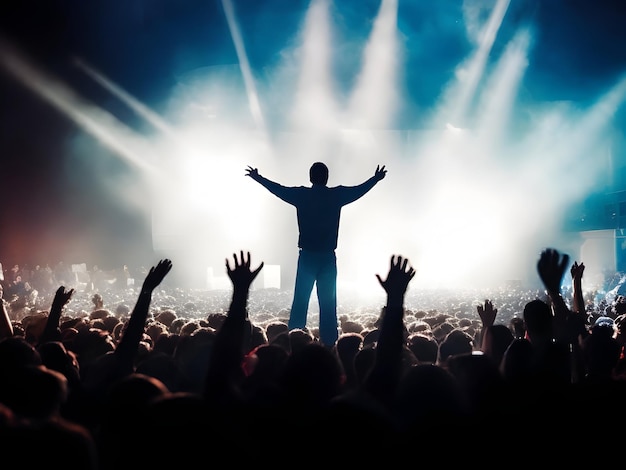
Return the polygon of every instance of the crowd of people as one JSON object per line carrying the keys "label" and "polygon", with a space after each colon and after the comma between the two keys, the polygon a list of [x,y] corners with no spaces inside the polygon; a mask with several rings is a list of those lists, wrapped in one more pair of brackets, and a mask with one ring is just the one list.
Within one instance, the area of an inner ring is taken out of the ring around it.
{"label": "crowd of people", "polygon": [[[540,252],[536,269],[543,291],[510,290],[479,299],[425,297],[417,285],[408,290],[415,273],[408,259],[393,254],[387,274],[377,276],[385,301],[379,308],[338,307],[337,340],[331,345],[319,340],[319,315],[310,312],[305,327],[288,326],[292,292],[250,290],[263,265],[243,251],[227,259],[225,270],[232,285],[231,291],[211,294],[166,287],[165,280],[174,262],[162,258],[133,283],[78,286],[76,275],[42,284],[18,265],[4,274],[0,320],[0,443],[24,469],[58,464],[63,468],[98,469],[123,468],[132,465],[184,468],[207,460],[228,459],[229,464],[257,464],[270,457],[272,465],[294,466],[303,458],[322,464],[366,465],[379,458],[392,465],[417,455],[436,454],[442,464],[466,463],[508,450],[510,456],[564,464],[578,462],[583,457],[599,459],[597,441],[605,438],[603,431],[622,421],[621,402],[626,384],[625,334],[626,300],[620,296],[601,302],[583,287],[584,264],[553,248]],[[563,288],[566,275],[572,279],[571,287]],[[562,446],[563,439],[579,446]]]}

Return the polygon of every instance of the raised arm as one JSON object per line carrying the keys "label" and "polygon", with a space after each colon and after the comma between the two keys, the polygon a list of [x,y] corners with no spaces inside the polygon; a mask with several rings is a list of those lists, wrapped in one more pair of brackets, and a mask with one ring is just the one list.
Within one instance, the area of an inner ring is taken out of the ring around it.
{"label": "raised arm", "polygon": [[224,404],[233,399],[232,393],[236,393],[235,391],[245,351],[243,350],[246,334],[250,334],[248,318],[247,306],[251,284],[264,266],[263,261],[256,269],[251,269],[251,260],[249,251],[246,258],[242,250],[239,257],[233,253],[234,267],[226,258],[226,267],[227,273],[233,285],[233,293],[227,316],[217,334],[206,377],[204,394],[206,399],[213,404]]}
{"label": "raised arm", "polygon": [[[570,268],[570,273],[572,278],[573,306],[569,322],[574,324],[569,328],[574,331],[570,336],[578,338],[579,335],[586,336],[588,333],[586,326],[588,319],[585,304],[582,284],[582,280],[585,267],[583,263],[579,263],[575,261]],[[572,360],[572,377],[575,382],[581,381],[585,374],[585,367],[581,347],[581,340],[571,342]]]}
{"label": "raised arm", "polygon": [[38,344],[42,344],[49,341],[59,341],[61,337],[59,329],[60,318],[62,314],[63,308],[67,305],[74,293],[74,289],[66,290],[65,286],[60,286],[57,290],[50,309],[43,332],[39,340]]}
{"label": "raised arm", "polygon": [[154,266],[149,271],[144,280],[141,290],[134,308],[128,321],[127,326],[118,345],[113,353],[117,356],[121,366],[127,371],[132,367],[139,345],[144,333],[145,325],[148,315],[153,292],[163,280],[172,268],[172,262],[168,259],[162,259]]}
{"label": "raised arm", "polygon": [[586,311],[583,291],[582,288],[582,280],[585,267],[581,261],[580,265],[578,262],[574,261],[574,262],[570,269],[570,273],[572,278],[573,302],[573,306],[572,310],[578,314],[585,315]]}
{"label": "raised arm", "polygon": [[481,321],[481,350],[484,354],[493,358],[493,335],[492,328],[495,322],[498,310],[493,305],[492,300],[486,299],[483,305],[477,305],[477,312]]}
{"label": "raised arm", "polygon": [[573,344],[577,343],[578,339],[578,335],[584,333],[584,322],[586,318],[572,312],[569,308],[561,294],[561,285],[569,264],[569,255],[552,248],[549,248],[542,251],[539,259],[537,263],[537,269],[551,302],[554,317],[555,335],[555,339],[562,342]]}
{"label": "raised arm", "polygon": [[368,192],[380,181],[385,178],[387,171],[384,165],[382,167],[378,165],[373,176],[357,186],[348,186],[344,187],[345,193],[345,197],[342,202],[344,205],[355,201],[360,198]]}
{"label": "raised arm", "polygon": [[257,168],[249,166],[246,170],[246,175],[263,186],[273,194],[277,196],[282,199],[285,199],[286,195],[285,192],[288,188],[278,183],[268,179],[264,177],[259,173]]}
{"label": "raised arm", "polygon": [[257,168],[253,168],[248,165],[246,176],[248,176],[260,184],[273,194],[282,200],[290,204],[295,205],[296,201],[294,198],[298,190],[298,188],[284,186],[276,182],[270,180],[260,175]]}
{"label": "raised arm", "polygon": [[386,304],[376,348],[376,355],[373,367],[365,382],[365,387],[376,397],[385,402],[393,395],[402,371],[402,364],[404,333],[404,298],[409,284],[416,272],[408,263],[408,259],[401,256],[392,256],[387,278],[383,280],[381,276],[376,274],[377,279],[387,294]]}
{"label": "raised arm", "polygon": [[537,270],[540,278],[544,286],[552,304],[553,314],[559,326],[563,322],[569,313],[569,309],[561,294],[561,285],[569,263],[569,255],[565,253],[561,253],[557,250],[552,248],[547,248],[541,252],[540,257],[537,263]]}

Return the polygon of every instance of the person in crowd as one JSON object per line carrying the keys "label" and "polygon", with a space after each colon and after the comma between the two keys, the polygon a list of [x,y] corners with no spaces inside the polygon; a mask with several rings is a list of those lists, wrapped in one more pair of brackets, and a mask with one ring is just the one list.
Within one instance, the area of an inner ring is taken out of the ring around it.
{"label": "person in crowd", "polygon": [[408,340],[408,346],[418,363],[427,363],[434,364],[437,362],[439,345],[431,334],[420,332],[410,333]]}
{"label": "person in crowd", "polygon": [[514,338],[513,330],[508,326],[504,324],[495,324],[498,309],[494,307],[491,300],[486,299],[483,305],[477,305],[477,312],[482,324],[481,328],[480,349],[484,354],[492,360],[497,369],[499,367],[506,350]]}
{"label": "person in crowd", "polygon": [[335,351],[340,361],[345,379],[345,387],[348,389],[355,389],[358,385],[358,377],[355,365],[355,360],[356,356],[363,346],[363,338],[360,333],[352,332],[344,332],[339,337],[335,344]]}
{"label": "person in crowd", "polygon": [[309,170],[310,187],[302,186],[287,187],[266,178],[259,173],[258,169],[248,166],[246,175],[263,186],[273,194],[296,208],[299,233],[297,246],[299,250],[294,292],[289,321],[289,329],[306,328],[309,302],[314,285],[316,286],[320,312],[319,319],[319,331],[320,341],[326,346],[332,349],[338,337],[337,298],[336,286],[337,276],[336,250],[337,246],[341,211],[344,206],[361,198],[386,176],[387,171],[384,166],[377,166],[373,176],[357,186],[327,186],[329,175],[329,168],[322,162],[314,162]]}
{"label": "person in crowd", "polygon": [[[261,328],[250,311],[250,287],[265,265],[252,266],[250,254],[242,251],[225,260],[225,268],[232,285],[232,295],[226,313],[217,316],[208,309],[204,319],[196,318],[194,327],[182,335],[174,306],[156,305],[153,294],[172,268],[171,260],[161,260],[147,272],[129,318],[121,320],[112,315],[71,314],[71,306],[82,293],[61,285],[55,292],[49,310],[31,314],[22,321],[11,320],[6,308],[0,314],[0,441],[28,467],[52,463],[68,468],[105,469],[131,466],[164,467],[194,465],[198,449],[210,443],[217,452],[235,442],[242,443],[231,457],[236,465],[257,463],[259,456],[280,444],[282,459],[301,458],[304,443],[317,442],[316,458],[359,466],[369,463],[371,452],[336,452],[338,442],[374,442],[391,462],[417,441],[428,450],[446,441],[457,451],[446,463],[462,463],[486,441],[498,447],[520,442],[529,458],[539,458],[553,447],[554,436],[575,429],[604,429],[624,419],[618,401],[624,393],[622,342],[618,339],[623,320],[600,315],[591,325],[580,303],[584,265],[553,249],[542,250],[536,268],[546,292],[520,297],[523,338],[503,331],[508,320],[498,301],[489,299],[475,308],[478,335],[467,334],[468,319],[432,310],[419,318],[434,326],[450,325],[438,346],[434,335],[406,332],[415,319],[406,306],[408,289],[416,271],[403,256],[392,255],[387,277],[375,275],[386,295],[383,315],[363,323],[361,332],[342,332],[332,349],[316,339],[306,328],[285,328],[280,310]],[[573,283],[570,300],[560,289],[568,267]],[[441,347],[445,361],[436,361],[432,346]],[[428,349],[413,351],[418,335]],[[559,460],[572,461],[574,456],[558,454]],[[606,401],[610,405],[598,411],[597,404]],[[115,326],[107,326],[107,318],[118,320]],[[86,306],[94,293],[85,292]],[[375,339],[365,340],[375,330]]]}

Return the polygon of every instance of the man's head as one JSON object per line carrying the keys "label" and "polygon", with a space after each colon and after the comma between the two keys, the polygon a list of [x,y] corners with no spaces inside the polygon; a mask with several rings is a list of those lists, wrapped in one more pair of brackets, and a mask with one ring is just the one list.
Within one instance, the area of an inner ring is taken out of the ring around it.
{"label": "man's head", "polygon": [[328,168],[324,163],[320,162],[315,162],[310,168],[310,182],[314,185],[326,185],[328,180],[329,173]]}
{"label": "man's head", "polygon": [[527,338],[532,342],[535,340],[544,341],[550,341],[553,335],[553,318],[550,305],[542,300],[538,299],[535,299],[525,304],[523,311],[523,317],[526,327]]}

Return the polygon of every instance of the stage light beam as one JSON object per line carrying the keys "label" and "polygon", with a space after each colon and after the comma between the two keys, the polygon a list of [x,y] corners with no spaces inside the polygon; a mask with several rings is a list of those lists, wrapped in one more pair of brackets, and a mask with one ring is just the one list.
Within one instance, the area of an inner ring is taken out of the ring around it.
{"label": "stage light beam", "polygon": [[0,64],[25,86],[63,113],[66,117],[72,120],[81,128],[130,164],[149,174],[159,173],[157,169],[144,157],[149,154],[149,145],[146,140],[105,110],[86,101],[64,83],[41,70],[13,47],[4,41],[0,41]]}
{"label": "stage light beam", "polygon": [[394,124],[393,117],[397,111],[398,101],[398,80],[397,73],[399,64],[402,60],[400,48],[398,41],[397,18],[398,7],[397,0],[383,0],[364,50],[362,68],[351,96],[348,110],[347,127],[352,128],[379,129],[388,129]]}
{"label": "stage light beam", "polygon": [[249,107],[254,121],[258,129],[265,138],[266,134],[266,127],[261,106],[259,100],[254,77],[247,55],[244,43],[236,17],[234,6],[231,0],[222,0],[222,4],[238,59],[248,99]]}
{"label": "stage light beam", "polygon": [[497,35],[509,6],[511,0],[498,0],[490,15],[486,24],[478,35],[478,45],[473,54],[465,61],[458,66],[455,72],[455,80],[451,83],[451,87],[444,92],[443,105],[438,108],[439,115],[435,116],[434,122],[438,125],[449,122],[456,126],[465,127],[468,112],[470,108],[486,66]]}
{"label": "stage light beam", "polygon": [[312,135],[336,134],[338,127],[338,111],[334,94],[334,86],[330,67],[332,44],[328,0],[313,0],[307,10],[302,35],[302,44],[299,50],[300,67],[294,106],[292,107],[293,131],[304,131]]}

